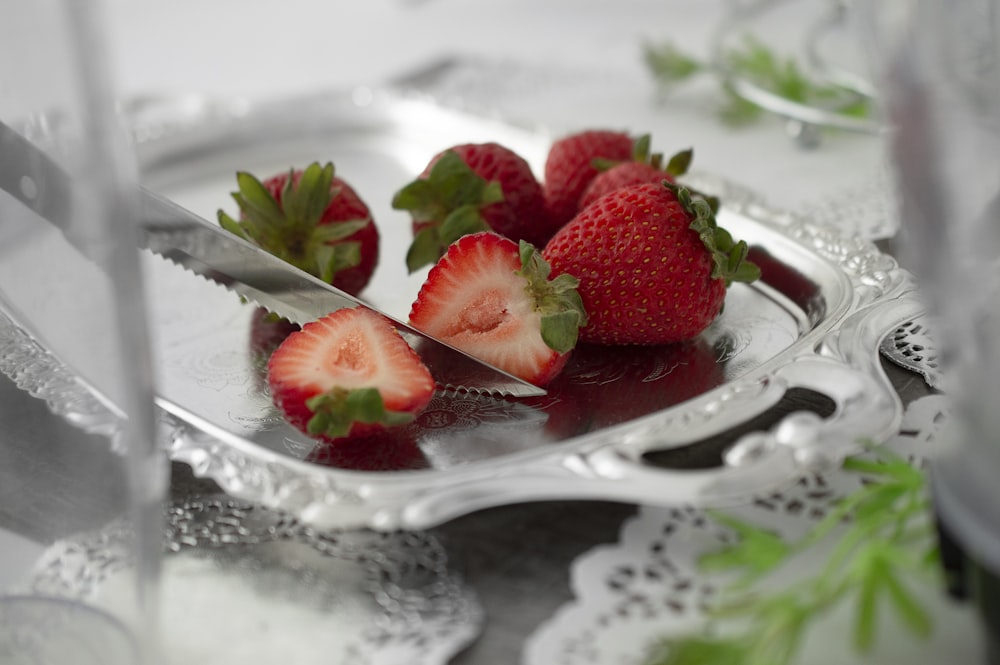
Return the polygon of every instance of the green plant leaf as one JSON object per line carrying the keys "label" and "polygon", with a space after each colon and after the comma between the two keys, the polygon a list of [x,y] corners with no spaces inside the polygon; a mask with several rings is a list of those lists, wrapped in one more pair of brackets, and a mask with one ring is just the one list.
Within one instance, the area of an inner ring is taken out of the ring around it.
{"label": "green plant leaf", "polygon": [[889,599],[892,603],[897,615],[908,629],[918,637],[926,637],[930,635],[932,628],[932,622],[928,613],[909,592],[891,569],[887,569],[883,582]]}
{"label": "green plant leaf", "polygon": [[[701,633],[665,639],[662,651],[654,651],[647,665],[699,665],[714,657],[721,663],[738,650],[738,665],[793,665],[803,640],[815,621],[840,604],[849,603],[853,611],[852,646],[860,654],[871,650],[878,640],[880,615],[891,611],[916,637],[926,637],[933,630],[932,618],[909,588],[909,580],[940,578],[933,574],[938,557],[925,473],[897,455],[872,446],[865,455],[844,461],[844,473],[856,473],[863,482],[859,489],[838,501],[824,518],[796,541],[786,542],[771,531],[723,513],[713,512],[709,516],[737,533],[737,543],[706,555],[700,562],[703,570],[732,570],[744,573],[713,603],[710,625]],[[775,591],[761,591],[753,586],[763,574],[771,573],[769,580],[776,580],[781,565],[831,539],[833,546],[815,573]],[[740,628],[727,630],[725,640],[717,637],[720,627],[731,621],[740,620]]]}
{"label": "green plant leaf", "polygon": [[738,538],[737,544],[703,555],[699,560],[699,567],[704,571],[741,570],[744,576],[739,584],[743,585],[771,571],[786,560],[793,551],[793,547],[773,532],[720,513],[712,513],[715,520],[734,531]]}
{"label": "green plant leaf", "polygon": [[853,645],[858,651],[864,653],[870,651],[874,643],[878,624],[878,610],[879,590],[882,580],[878,572],[868,569],[860,577],[860,582],[855,613]]}
{"label": "green plant leaf", "polygon": [[662,43],[660,44],[646,44],[643,48],[643,58],[647,66],[661,83],[668,84],[686,80],[705,70],[706,66],[696,59],[683,53],[671,43]]}
{"label": "green plant leaf", "polygon": [[699,74],[712,73],[719,75],[722,102],[719,107],[719,117],[725,124],[736,127],[752,123],[764,115],[764,109],[737,93],[730,81],[734,79],[744,80],[774,95],[795,103],[826,108],[832,111],[853,117],[866,117],[871,113],[870,103],[852,92],[811,78],[794,58],[780,56],[766,44],[747,33],[739,45],[729,49],[723,54],[718,68],[685,53],[669,42],[654,45],[646,44],[643,49],[643,60],[654,79],[665,87],[672,87]]}

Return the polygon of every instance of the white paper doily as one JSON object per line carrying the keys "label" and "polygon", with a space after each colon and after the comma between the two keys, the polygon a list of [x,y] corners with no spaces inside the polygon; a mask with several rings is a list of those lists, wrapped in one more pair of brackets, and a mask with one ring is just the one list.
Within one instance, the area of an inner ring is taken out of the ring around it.
{"label": "white paper doily", "polygon": [[[527,642],[523,656],[524,665],[640,665],[650,644],[665,637],[683,635],[704,626],[706,601],[734,580],[730,576],[699,571],[697,561],[701,555],[732,541],[732,534],[697,509],[641,507],[638,514],[624,524],[617,544],[596,548],[577,559],[571,568],[571,585],[575,599],[561,608],[552,619],[538,629]],[[948,602],[942,589],[917,589],[928,604],[936,626],[932,639],[924,643],[909,637],[896,638],[890,624],[871,661],[881,665],[947,662],[980,662],[973,609]],[[790,540],[802,535],[823,516],[837,499],[859,488],[859,476],[836,471],[805,477],[793,488],[752,499],[743,507],[726,511],[734,517],[772,530]],[[910,404],[899,435],[885,445],[919,464],[931,455],[948,413],[947,398],[933,394]],[[851,650],[849,612],[823,619],[806,645],[800,662],[812,665],[858,662]],[[822,559],[789,562],[795,570],[780,570],[781,574],[800,575],[822,563]]]}
{"label": "white paper doily", "polygon": [[[175,503],[168,509],[159,609],[163,665],[245,665],[251,663],[287,663],[297,665],[441,665],[480,634],[484,613],[474,593],[448,567],[448,558],[441,544],[430,534],[414,532],[318,531],[274,511],[220,496]],[[127,598],[134,564],[126,554],[128,537],[120,525],[55,543],[39,560],[29,590],[39,596],[78,599],[114,612],[122,598]]]}

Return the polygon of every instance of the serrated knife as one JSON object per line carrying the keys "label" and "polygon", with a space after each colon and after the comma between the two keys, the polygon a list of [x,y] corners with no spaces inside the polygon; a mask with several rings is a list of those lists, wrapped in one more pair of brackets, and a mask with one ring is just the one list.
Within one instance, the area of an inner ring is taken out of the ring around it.
{"label": "serrated knife", "polygon": [[[296,323],[304,324],[341,308],[363,306],[379,311],[375,307],[306,273],[148,189],[140,187],[138,195],[142,217],[139,226],[138,242],[140,246],[162,256],[185,269],[219,283],[240,296]],[[71,195],[67,174],[30,140],[0,121],[0,188],[58,228],[73,242],[67,225]],[[515,397],[544,396],[544,390],[490,365],[420,331],[393,317],[386,315],[427,365],[440,388]],[[26,185],[27,164],[31,165],[36,180]]]}

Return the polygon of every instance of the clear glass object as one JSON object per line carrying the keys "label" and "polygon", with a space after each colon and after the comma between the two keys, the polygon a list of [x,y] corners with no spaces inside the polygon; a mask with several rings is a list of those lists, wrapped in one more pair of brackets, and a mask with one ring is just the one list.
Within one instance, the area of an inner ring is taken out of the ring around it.
{"label": "clear glass object", "polygon": [[[38,371],[7,352],[13,347],[24,353],[24,339],[10,343],[12,334],[27,335],[37,353],[72,371],[69,376],[51,378],[86,385],[94,406],[74,427],[53,427],[32,408],[13,408],[18,396],[6,383],[6,403],[0,411],[0,563],[6,588],[0,587],[0,658],[3,662],[98,663],[106,665],[154,661],[162,511],[166,467],[155,444],[152,377],[142,279],[134,235],[134,175],[128,142],[117,121],[103,43],[99,4],[62,0],[38,0],[28,3],[0,0],[0,227],[0,358],[17,382],[18,372]],[[30,587],[31,569],[3,542],[37,545],[39,552],[56,541],[111,525],[129,534],[124,546],[135,572],[114,598],[46,598]]]}
{"label": "clear glass object", "polygon": [[942,555],[954,589],[977,600],[985,623],[991,663],[1000,662],[1000,613],[995,603],[1000,569],[1000,371],[1000,1],[972,0],[956,3],[943,0],[865,0],[856,3],[858,27],[865,39],[876,79],[882,83],[882,102],[890,133],[887,144],[897,173],[902,215],[900,246],[901,259],[916,275],[935,321],[935,331],[956,412],[947,446],[932,463],[931,474],[935,506],[942,532]]}

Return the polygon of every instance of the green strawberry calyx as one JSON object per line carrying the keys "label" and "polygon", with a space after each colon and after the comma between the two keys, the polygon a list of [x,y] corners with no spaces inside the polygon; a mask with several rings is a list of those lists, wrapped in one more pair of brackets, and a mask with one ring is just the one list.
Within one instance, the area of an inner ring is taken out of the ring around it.
{"label": "green strawberry calyx", "polygon": [[313,414],[307,424],[307,430],[310,435],[327,437],[332,439],[347,436],[355,423],[378,424],[388,427],[403,425],[413,420],[413,413],[386,410],[380,391],[376,388],[364,388],[350,389],[336,387],[328,391],[309,398],[305,403]]}
{"label": "green strawberry calyx", "polygon": [[332,162],[322,166],[317,162],[303,169],[299,182],[295,184],[294,169],[290,170],[282,191],[280,203],[260,180],[246,172],[237,172],[238,191],[231,194],[240,209],[240,220],[235,219],[221,210],[217,211],[219,223],[225,229],[295,266],[331,284],[337,272],[358,266],[361,262],[361,246],[359,242],[345,240],[370,223],[370,218],[321,224],[321,220],[330,204],[339,193],[339,188],[333,186],[334,168]]}
{"label": "green strawberry calyx", "polygon": [[455,151],[449,150],[440,155],[426,176],[418,178],[405,186],[394,195],[391,206],[395,209],[409,211],[413,220],[421,227],[408,249],[406,263],[410,272],[436,262],[450,244],[467,234],[491,230],[481,213],[481,209],[504,200],[502,185],[497,181],[487,181],[473,171]]}
{"label": "green strawberry calyx", "polygon": [[[644,134],[634,140],[631,160],[635,162],[646,163],[658,170],[662,170],[665,174],[674,178],[685,175],[688,171],[693,160],[694,153],[692,147],[673,154],[664,166],[662,153],[651,151],[651,134]],[[592,161],[592,165],[600,172],[606,171],[623,162],[598,157]]]}
{"label": "green strawberry calyx", "polygon": [[734,282],[750,283],[760,278],[761,274],[759,267],[748,259],[748,245],[744,240],[736,241],[728,231],[717,224],[714,210],[710,202],[700,195],[693,196],[687,188],[665,180],[662,184],[674,194],[682,207],[692,220],[689,227],[698,233],[701,240],[713,259],[712,279],[722,278],[727,288]]}
{"label": "green strawberry calyx", "polygon": [[521,239],[519,246],[519,252],[522,268],[516,273],[527,281],[526,290],[541,318],[541,336],[546,345],[558,353],[567,353],[575,347],[579,336],[579,328],[586,325],[588,318],[581,298],[578,292],[579,281],[576,277],[565,273],[550,279],[551,267],[532,244]]}

